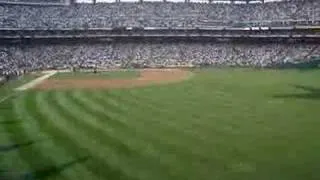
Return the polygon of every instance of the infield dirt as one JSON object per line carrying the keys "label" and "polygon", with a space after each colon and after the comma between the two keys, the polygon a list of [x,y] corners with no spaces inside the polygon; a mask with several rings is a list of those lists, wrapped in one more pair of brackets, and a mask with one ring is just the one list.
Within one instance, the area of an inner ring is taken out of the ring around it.
{"label": "infield dirt", "polygon": [[97,79],[93,78],[87,79],[89,78],[83,79],[47,79],[33,88],[36,89],[41,90],[60,89],[99,89],[122,88],[128,88],[145,86],[155,84],[159,84],[177,82],[184,80],[190,77],[190,72],[185,70],[177,69],[145,69],[143,70],[139,70],[140,74],[138,78],[130,79]]}

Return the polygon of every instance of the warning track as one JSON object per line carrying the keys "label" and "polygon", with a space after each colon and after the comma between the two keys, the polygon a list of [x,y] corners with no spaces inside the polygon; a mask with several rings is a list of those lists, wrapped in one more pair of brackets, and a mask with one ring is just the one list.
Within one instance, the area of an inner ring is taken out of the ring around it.
{"label": "warning track", "polygon": [[174,82],[178,82],[186,79],[190,77],[190,72],[185,70],[177,69],[147,69],[143,70],[140,70],[140,77],[133,79],[94,79],[96,78],[88,79],[89,78],[83,79],[47,79],[43,81],[39,84],[34,87],[34,89],[42,90],[59,89],[74,89],[72,88],[81,89],[95,89],[118,88],[127,88],[144,86],[154,84],[158,84]]}

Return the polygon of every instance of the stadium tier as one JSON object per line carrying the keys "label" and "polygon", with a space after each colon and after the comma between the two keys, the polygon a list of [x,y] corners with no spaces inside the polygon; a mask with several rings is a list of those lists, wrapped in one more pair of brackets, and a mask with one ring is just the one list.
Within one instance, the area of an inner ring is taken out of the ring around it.
{"label": "stadium tier", "polygon": [[195,3],[150,2],[138,3],[110,3],[88,4],[77,4],[69,6],[48,6],[15,5],[5,4],[0,5],[0,28],[35,28],[39,29],[84,28],[102,28],[125,27],[167,27],[171,28],[178,27],[186,28],[195,27],[206,27],[229,26],[243,27],[256,25],[271,26],[275,25],[280,26],[286,26],[291,24],[314,25],[320,25],[320,3],[316,0],[308,0],[306,1],[298,1],[246,4],[217,4]]}
{"label": "stadium tier", "polygon": [[[75,67],[88,67],[97,66],[106,68],[147,67],[218,66],[273,67],[288,62],[292,63],[306,61],[320,56],[319,40],[320,10],[320,3],[316,0],[307,0],[303,1],[287,1],[264,3],[252,3],[246,4],[194,3],[151,2],[127,3],[123,2],[111,3],[56,5],[40,3],[42,5],[24,4],[0,3],[0,38],[2,42],[0,46],[0,74],[18,74],[22,70],[57,69]],[[65,43],[76,39],[80,42],[74,43]],[[88,44],[93,39],[98,42]],[[34,43],[39,40],[43,41],[40,43]]]}
{"label": "stadium tier", "polygon": [[266,44],[262,43],[255,44],[249,43],[220,43],[178,42],[174,43],[164,42],[135,42],[131,43],[121,42],[115,43],[104,43],[86,44],[84,43],[64,45],[59,44],[51,45],[38,44],[36,45],[28,45],[4,46],[0,47],[0,57],[3,70],[7,70],[6,74],[24,69],[29,71],[47,69],[64,69],[72,67],[90,68],[94,67],[109,68],[149,68],[172,67],[220,66],[251,67],[270,67],[289,62],[302,62],[312,58],[320,56],[320,48],[318,44],[302,44],[270,43]]}
{"label": "stadium tier", "polygon": [[67,2],[69,1],[61,0],[0,0],[0,4],[6,4],[23,5],[64,5],[71,4]]}

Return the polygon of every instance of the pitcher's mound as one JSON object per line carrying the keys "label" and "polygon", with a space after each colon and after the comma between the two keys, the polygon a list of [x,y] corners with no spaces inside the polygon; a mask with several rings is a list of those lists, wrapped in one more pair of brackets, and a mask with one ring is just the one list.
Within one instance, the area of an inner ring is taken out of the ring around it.
{"label": "pitcher's mound", "polygon": [[133,79],[93,79],[84,78],[86,79],[48,79],[44,81],[40,84],[33,89],[45,90],[52,89],[92,89],[115,88],[127,88],[144,86],[153,84],[157,84],[175,82],[181,81],[187,79],[190,75],[191,72],[185,70],[177,69],[146,69],[142,70],[139,70],[141,75],[137,78]]}

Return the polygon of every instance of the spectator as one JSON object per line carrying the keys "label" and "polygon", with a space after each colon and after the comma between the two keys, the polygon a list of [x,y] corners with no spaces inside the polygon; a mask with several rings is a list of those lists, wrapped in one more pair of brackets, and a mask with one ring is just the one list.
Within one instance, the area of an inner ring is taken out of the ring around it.
{"label": "spectator", "polygon": [[283,63],[284,61],[288,62],[305,60],[315,56],[320,56],[320,46],[312,44],[279,44],[275,43],[263,44],[256,44],[240,43],[236,44],[224,43],[188,43],[184,42],[166,43],[150,42],[136,43],[114,42],[106,44],[102,43],[96,44],[82,44],[66,45],[62,44],[50,45],[33,45],[24,47],[20,46],[4,46],[0,47],[0,75],[15,74],[22,72],[23,70],[28,71],[52,69],[68,69],[77,67],[84,68],[115,68],[138,67],[150,67],[195,66],[211,65],[218,66],[265,67],[271,66]]}
{"label": "spectator", "polygon": [[15,28],[39,28],[43,29],[80,28],[133,27],[196,27],[219,26],[280,26],[284,26],[296,24],[307,25],[320,25],[320,3],[316,0],[309,0],[307,1],[289,1],[273,2],[262,4],[217,4],[195,3],[169,3],[155,2],[133,3],[111,3],[92,5],[94,4],[78,4],[74,6],[35,6],[0,4],[0,27]]}

